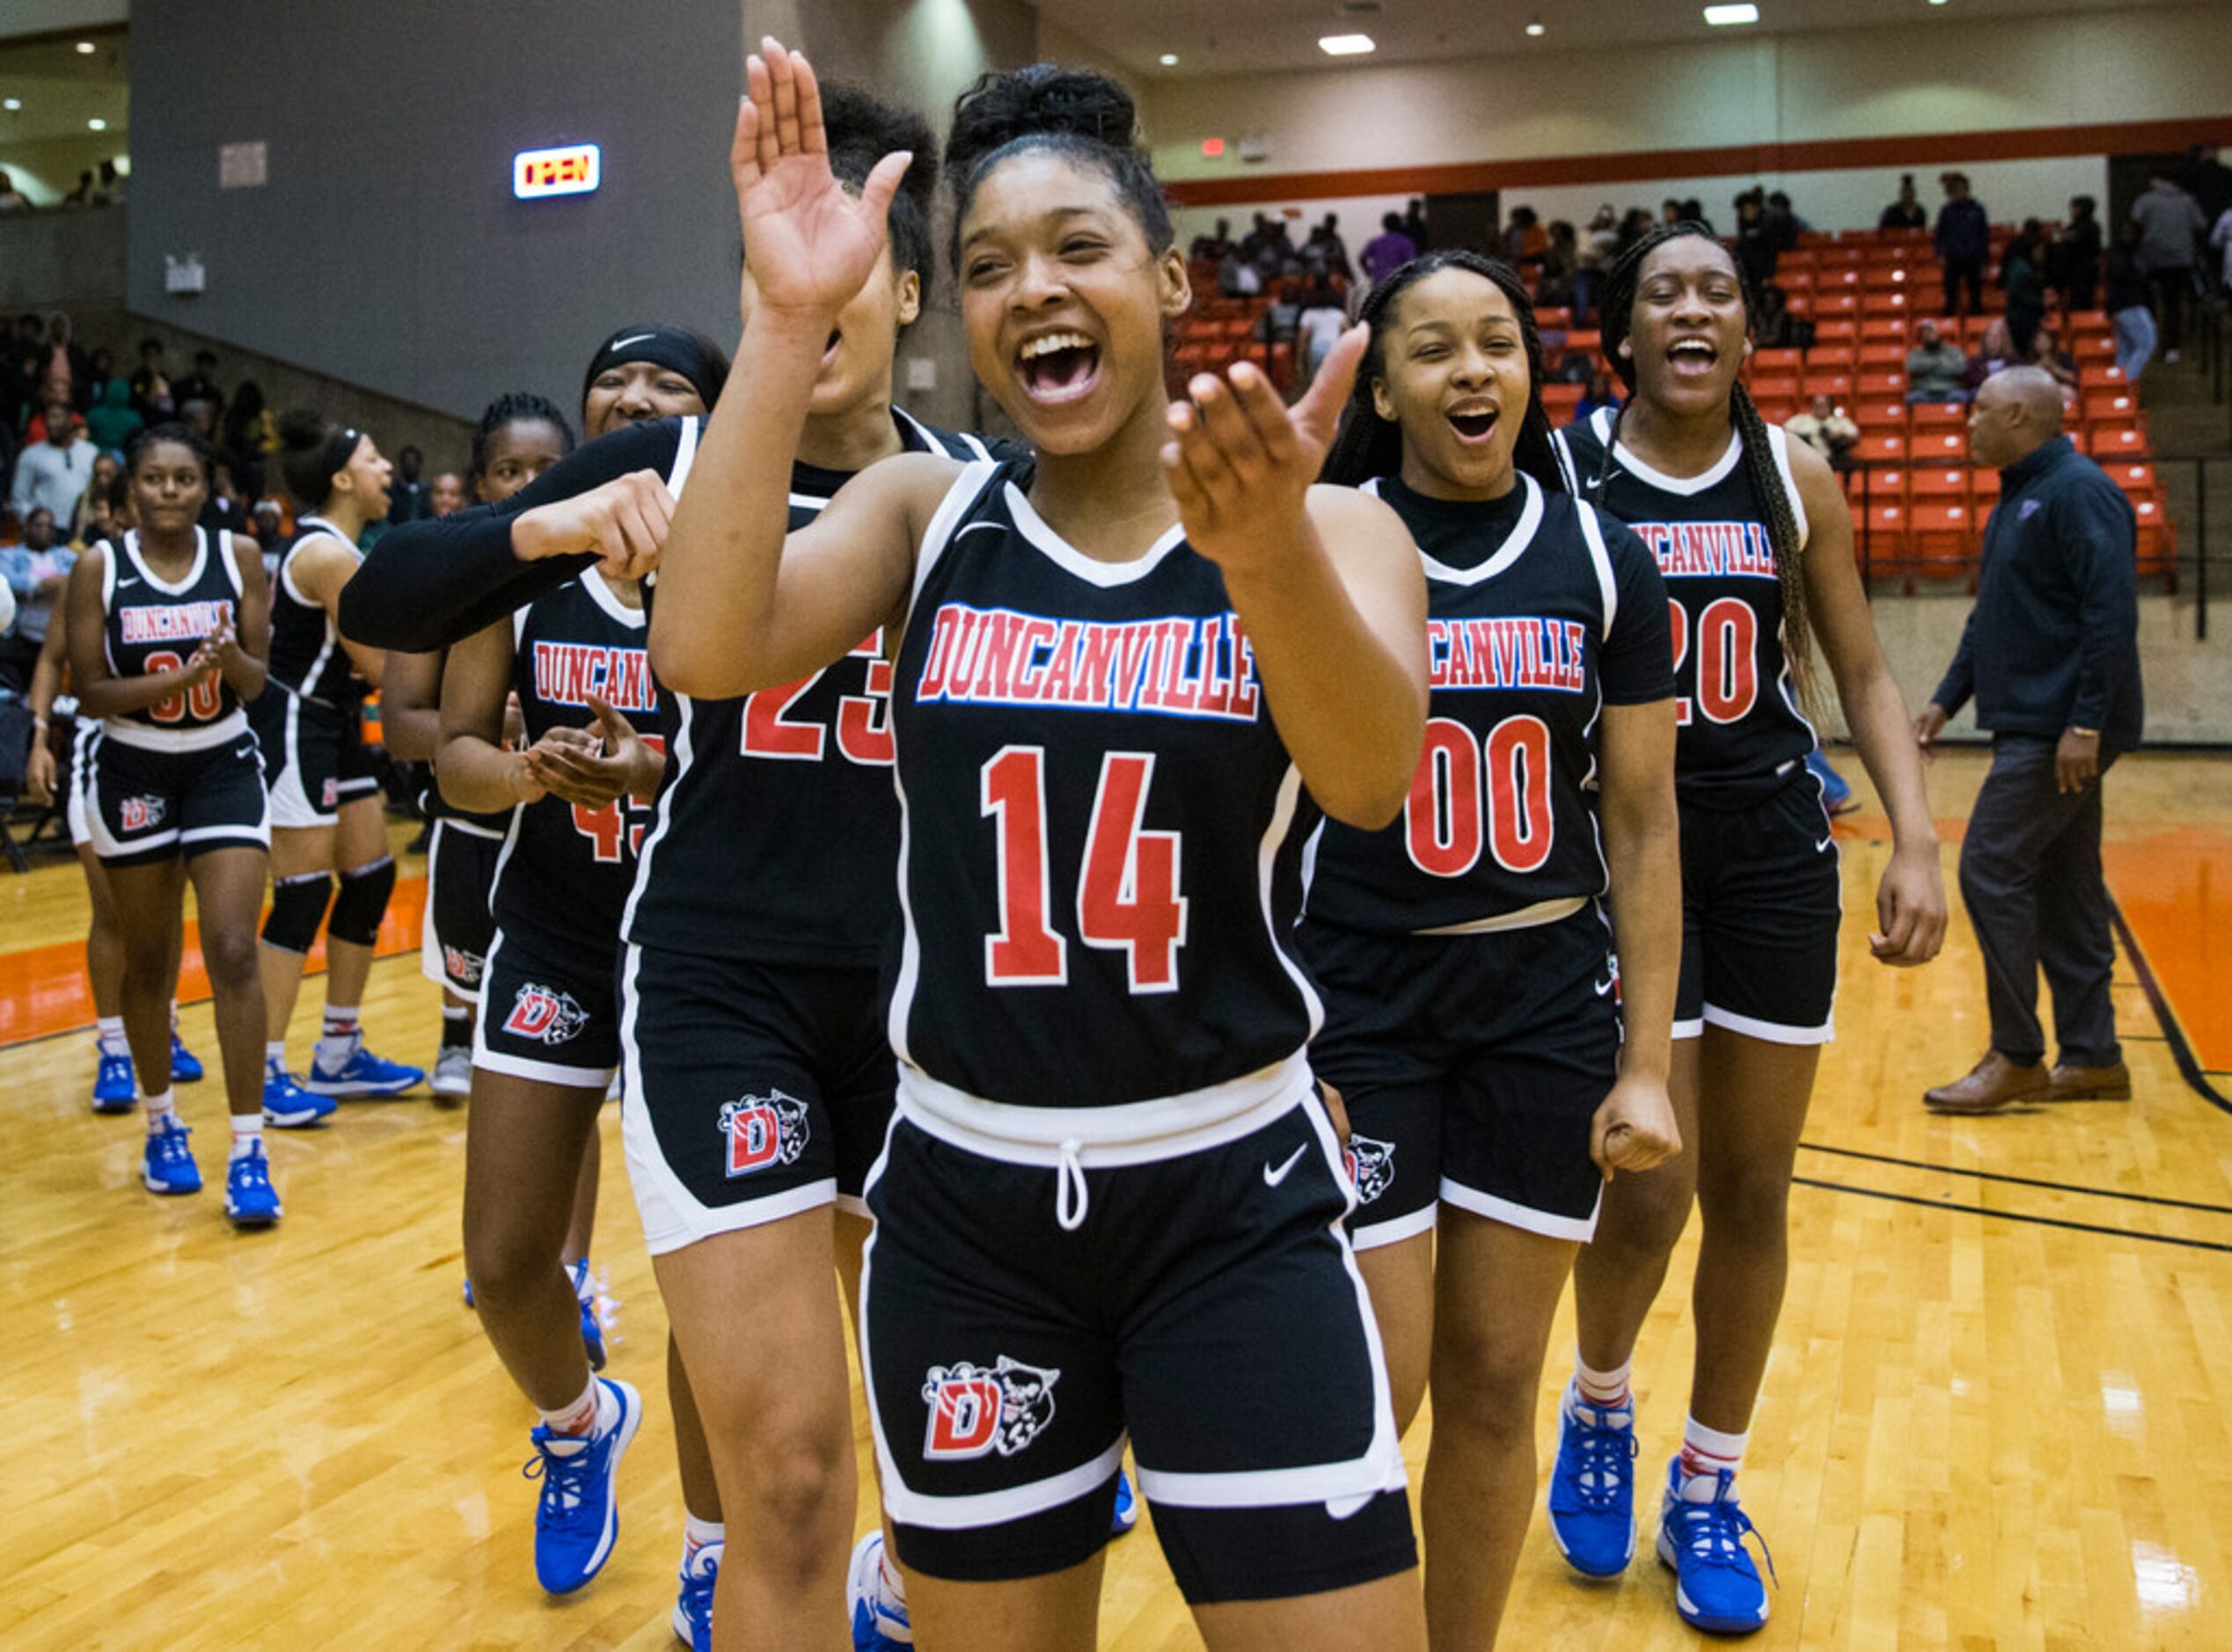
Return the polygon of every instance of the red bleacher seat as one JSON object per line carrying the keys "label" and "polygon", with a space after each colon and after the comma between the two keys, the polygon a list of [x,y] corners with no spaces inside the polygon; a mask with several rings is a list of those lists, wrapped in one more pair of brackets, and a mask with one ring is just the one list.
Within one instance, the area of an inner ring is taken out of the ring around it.
{"label": "red bleacher seat", "polygon": [[1927,429],[1914,431],[1910,437],[1908,451],[1916,463],[1950,464],[1966,463],[1967,442],[1965,430]]}
{"label": "red bleacher seat", "polygon": [[2067,347],[2071,355],[2080,364],[2081,374],[2086,362],[2113,362],[2116,353],[2112,335],[2088,334],[2081,334],[2070,340]]}
{"label": "red bleacher seat", "polygon": [[1809,397],[1819,394],[1828,394],[1840,405],[1852,395],[1856,382],[1849,372],[1840,369],[1826,371],[1810,368],[1801,380],[1804,393]]}
{"label": "red bleacher seat", "polygon": [[1907,550],[1907,507],[1900,502],[1871,502],[1864,507],[1853,507],[1855,538],[1873,559],[1906,556]]}
{"label": "red bleacher seat", "polygon": [[1965,404],[1947,402],[1923,402],[1914,405],[1911,411],[1911,423],[1915,428],[1964,428],[1966,424],[1970,410]]}
{"label": "red bleacher seat", "polygon": [[2169,571],[2174,565],[2175,542],[2168,514],[2158,498],[2131,501],[2137,518],[2137,562],[2141,574]]}
{"label": "red bleacher seat", "polygon": [[1903,342],[1878,341],[1862,342],[1856,357],[1860,369],[1863,374],[1897,372],[1904,369],[1908,352]]}
{"label": "red bleacher seat", "polygon": [[1859,309],[1857,292],[1848,290],[1826,290],[1818,287],[1811,297],[1811,313],[1817,317],[1830,319],[1851,319],[1857,315]]}
{"label": "red bleacher seat", "polygon": [[1907,455],[1906,440],[1903,433],[1887,430],[1870,431],[1863,429],[1863,436],[1855,450],[1857,457],[1865,462],[1878,464],[1897,464],[1904,461]]}
{"label": "red bleacher seat", "polygon": [[1770,425],[1782,424],[1796,417],[1802,409],[1802,404],[1795,400],[1784,400],[1758,401],[1754,403],[1763,421]]}
{"label": "red bleacher seat", "polygon": [[2138,422],[2138,400],[2128,388],[2106,387],[2101,390],[2087,391],[2082,398],[2084,419],[2089,425],[2118,425]]}
{"label": "red bleacher seat", "polygon": [[1862,272],[1855,264],[1824,267],[1817,272],[1814,283],[1817,293],[1830,289],[1845,289],[1856,290],[1862,286]]}
{"label": "red bleacher seat", "polygon": [[1980,512],[1991,503],[1997,501],[2001,492],[2001,476],[1998,471],[1981,467],[1972,469],[1970,472],[1972,492]]}
{"label": "red bleacher seat", "polygon": [[2149,462],[2112,462],[2104,467],[2111,477],[2127,495],[2152,496],[2158,492],[2158,476],[2155,466]]}
{"label": "red bleacher seat", "polygon": [[2081,390],[2088,391],[2125,385],[2127,382],[2124,370],[2111,361],[2104,362],[2096,361],[2081,363],[2079,369],[2079,382]]}
{"label": "red bleacher seat", "polygon": [[1749,360],[1750,369],[1755,373],[1782,374],[1797,371],[1802,365],[1802,353],[1797,349],[1775,347],[1756,349]]}
{"label": "red bleacher seat", "polygon": [[[1857,376],[1857,384],[1860,394],[1870,397],[1904,397],[1908,381],[1901,370],[1888,370],[1879,368],[1870,369],[1864,362]],[[1903,368],[1903,355],[1899,360]]]}
{"label": "red bleacher seat", "polygon": [[1839,244],[1821,246],[1818,249],[1817,257],[1820,265],[1824,267],[1857,265],[1863,260],[1863,252],[1856,245]]}
{"label": "red bleacher seat", "polygon": [[1926,565],[1925,572],[1943,575],[1957,574],[1964,569],[1973,544],[1973,524],[1969,508],[1964,504],[1917,504],[1912,511],[1909,525],[1914,549]]}
{"label": "red bleacher seat", "polygon": [[1831,348],[1850,349],[1856,345],[1858,335],[1857,323],[1849,317],[1830,317],[1817,321],[1815,327],[1816,349]]}
{"label": "red bleacher seat", "polygon": [[1905,502],[1909,497],[1912,479],[1910,471],[1897,467],[1877,467],[1862,471],[1863,497],[1879,502]]}
{"label": "red bleacher seat", "polygon": [[1799,380],[1796,376],[1762,375],[1750,380],[1749,388],[1755,401],[1762,403],[1771,400],[1781,402],[1795,402],[1799,395]]}
{"label": "red bleacher seat", "polygon": [[1564,329],[1571,325],[1572,313],[1570,306],[1542,307],[1536,311],[1535,317],[1538,327],[1543,329]]}
{"label": "red bleacher seat", "polygon": [[1965,502],[1971,495],[1970,472],[1964,467],[1930,467],[1913,473],[1912,497],[1919,503],[1926,499],[1932,503]]}
{"label": "red bleacher seat", "polygon": [[1887,400],[1880,398],[1863,398],[1852,411],[1852,417],[1866,434],[1885,429],[1904,433],[1907,425],[1907,408],[1903,400]]}
{"label": "red bleacher seat", "polygon": [[1597,329],[1570,331],[1567,333],[1565,348],[1569,354],[1576,353],[1596,354],[1601,349],[1601,334]]}
{"label": "red bleacher seat", "polygon": [[2135,426],[2094,427],[2089,429],[2086,450],[2104,464],[2113,460],[2127,461],[2149,456],[2150,449],[2146,434]]}

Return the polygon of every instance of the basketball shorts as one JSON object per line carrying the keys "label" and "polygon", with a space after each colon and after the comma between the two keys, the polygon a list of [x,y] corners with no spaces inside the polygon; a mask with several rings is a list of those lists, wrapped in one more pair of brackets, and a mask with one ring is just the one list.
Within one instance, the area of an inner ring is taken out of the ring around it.
{"label": "basketball shorts", "polygon": [[1772,793],[1743,808],[1722,809],[1684,802],[1680,809],[1684,917],[1682,956],[1674,1023],[1675,1038],[1698,1037],[1709,1024],[1771,1042],[1797,1045],[1824,1044],[1833,1037],[1841,903],[1840,864],[1818,781],[1802,769]]}
{"label": "basketball shorts", "polygon": [[502,849],[502,837],[477,825],[444,818],[435,822],[428,859],[428,891],[421,942],[421,969],[427,977],[467,1000],[477,1000],[495,925],[490,905],[495,867]]}
{"label": "basketball shorts", "polygon": [[342,805],[359,797],[377,795],[379,787],[370,753],[362,742],[356,708],[341,710],[296,696],[271,686],[252,705],[251,714],[268,777],[273,826],[288,830],[333,825]]}
{"label": "basketball shorts", "polygon": [[85,820],[90,840],[103,864],[117,867],[147,864],[228,848],[269,849],[269,826],[258,746],[244,723],[215,743],[187,747],[137,743],[134,735],[106,726],[86,745]]}
{"label": "basketball shorts", "polygon": [[1352,1586],[1409,1569],[1416,1559],[1380,1343],[1343,1224],[1350,1202],[1338,1144],[1304,1063],[1299,1079],[1219,1128],[1119,1147],[956,1142],[954,1129],[904,1102],[868,1187],[875,1226],[863,1266],[860,1345],[886,1506],[902,1561],[933,1577],[991,1582],[1045,1575],[1087,1561],[1109,1540],[1116,1476],[1128,1439],[1169,1566],[1189,1602],[1284,1598]]}
{"label": "basketball shorts", "polygon": [[866,1214],[862,1194],[891,1116],[896,1066],[880,1013],[876,968],[765,962],[630,946],[624,960],[624,1144],[648,1246],[654,1255],[833,1202],[855,1214]]}
{"label": "basketball shorts", "polygon": [[499,930],[491,939],[482,977],[472,1058],[474,1068],[558,1085],[604,1091],[620,1060],[616,972],[616,949],[577,939],[561,946],[532,932]]}
{"label": "basketball shorts", "polygon": [[1593,1237],[1603,1181],[1589,1153],[1593,1117],[1614,1083],[1621,1034],[1609,931],[1594,906],[1530,928],[1453,936],[1376,935],[1309,923],[1300,932],[1305,959],[1326,1003],[1326,1024],[1310,1049],[1313,1068],[1342,1094],[1351,1128],[1346,1157],[1358,1205],[1350,1224],[1358,1250],[1396,1242],[1431,1230],[1443,1203],[1548,1237],[1584,1242]]}

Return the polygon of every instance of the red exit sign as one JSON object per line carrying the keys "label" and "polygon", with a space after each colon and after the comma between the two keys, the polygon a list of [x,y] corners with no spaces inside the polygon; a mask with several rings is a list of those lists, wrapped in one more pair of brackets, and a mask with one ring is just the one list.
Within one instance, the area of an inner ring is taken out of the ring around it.
{"label": "red exit sign", "polygon": [[515,196],[523,201],[595,192],[601,183],[601,156],[598,145],[588,143],[519,152],[514,157],[513,185]]}

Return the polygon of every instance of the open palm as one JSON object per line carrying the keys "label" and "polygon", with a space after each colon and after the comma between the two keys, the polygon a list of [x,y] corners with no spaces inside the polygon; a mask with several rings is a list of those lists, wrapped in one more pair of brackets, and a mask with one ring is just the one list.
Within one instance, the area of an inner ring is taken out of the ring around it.
{"label": "open palm", "polygon": [[760,306],[784,311],[833,313],[855,295],[873,271],[886,243],[889,205],[912,157],[904,153],[882,158],[855,200],[836,179],[829,164],[820,94],[814,72],[803,55],[767,37],[747,60],[748,94],[740,104],[731,156],[740,218]]}

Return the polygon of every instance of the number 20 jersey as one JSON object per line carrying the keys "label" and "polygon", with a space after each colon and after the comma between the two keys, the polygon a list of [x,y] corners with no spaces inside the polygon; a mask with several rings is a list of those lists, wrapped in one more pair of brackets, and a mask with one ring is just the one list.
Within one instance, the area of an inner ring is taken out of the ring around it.
{"label": "number 20 jersey", "polygon": [[1428,586],[1431,706],[1423,753],[1401,818],[1377,833],[1326,822],[1314,847],[1307,908],[1311,921],[1371,933],[1453,932],[1552,921],[1604,892],[1607,879],[1596,820],[1597,739],[1603,706],[1663,700],[1674,693],[1665,588],[1649,552],[1633,534],[1562,491],[1552,493],[1523,472],[1514,491],[1491,502],[1445,501],[1417,494],[1394,477],[1365,485],[1395,508],[1418,545]]}
{"label": "number 20 jersey", "polygon": [[1318,1027],[1320,1003],[1286,946],[1301,898],[1300,848],[1319,817],[1279,737],[1219,571],[1173,530],[1135,562],[1100,563],[1072,548],[1038,517],[1017,484],[1018,466],[977,464],[963,471],[926,535],[906,633],[896,660],[893,710],[902,816],[900,956],[889,974],[890,1038],[904,1064],[973,1097],[1014,1105],[1073,1109],[1160,1100],[1242,1078],[1293,1056]]}
{"label": "number 20 jersey", "polygon": [[[1782,784],[1815,747],[1815,733],[1801,713],[1782,642],[1783,603],[1767,525],[1767,506],[1751,480],[1740,437],[1733,434],[1723,458],[1699,476],[1679,479],[1657,471],[1619,442],[1606,461],[1614,415],[1601,410],[1557,435],[1579,494],[1633,529],[1657,559],[1670,599],[1677,684],[1677,778],[1683,801],[1741,808]],[[1781,427],[1767,428],[1776,477],[1786,491],[1803,547],[1807,526]]]}

